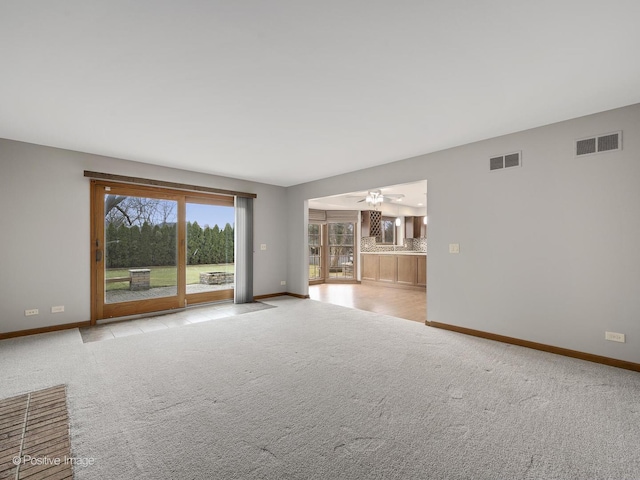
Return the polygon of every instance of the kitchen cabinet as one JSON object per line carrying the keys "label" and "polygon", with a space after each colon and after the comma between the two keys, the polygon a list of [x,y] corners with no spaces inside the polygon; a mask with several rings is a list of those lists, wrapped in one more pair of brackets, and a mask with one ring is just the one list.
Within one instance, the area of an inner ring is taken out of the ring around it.
{"label": "kitchen cabinet", "polygon": [[427,282],[427,261],[426,255],[423,257],[419,257],[417,264],[417,285],[425,287]]}
{"label": "kitchen cabinet", "polygon": [[376,254],[372,253],[361,253],[362,269],[361,279],[363,283],[374,283],[398,288],[417,289],[423,290],[426,285],[426,264],[427,260],[426,255],[421,255],[385,253]]}
{"label": "kitchen cabinet", "polygon": [[378,255],[379,261],[379,274],[378,281],[385,283],[396,283],[397,279],[397,255]]}
{"label": "kitchen cabinet", "polygon": [[405,216],[405,238],[418,238],[426,236],[426,226],[424,223],[424,216]]}
{"label": "kitchen cabinet", "polygon": [[362,264],[361,262],[362,268],[361,277],[363,281],[377,281],[379,274],[379,260],[376,255],[369,255],[363,254],[361,256]]}
{"label": "kitchen cabinet", "polygon": [[379,237],[381,233],[381,211],[362,211],[361,214],[362,219],[361,222],[361,237]]}
{"label": "kitchen cabinet", "polygon": [[397,283],[405,285],[417,285],[417,257],[413,256],[397,256]]}

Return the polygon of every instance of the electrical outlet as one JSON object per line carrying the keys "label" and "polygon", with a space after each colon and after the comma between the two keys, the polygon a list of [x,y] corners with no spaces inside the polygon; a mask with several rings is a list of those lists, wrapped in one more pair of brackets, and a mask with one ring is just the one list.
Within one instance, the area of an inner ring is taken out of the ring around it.
{"label": "electrical outlet", "polygon": [[59,313],[64,312],[65,309],[64,306],[52,306],[51,309],[51,313]]}
{"label": "electrical outlet", "polygon": [[283,279],[280,283],[281,286],[286,286],[286,281],[284,280]]}
{"label": "electrical outlet", "polygon": [[459,254],[460,252],[460,245],[456,243],[457,244],[449,244],[449,253],[452,254]]}
{"label": "electrical outlet", "polygon": [[267,250],[267,245],[265,244],[261,244],[260,246],[260,250],[264,251]]}
{"label": "electrical outlet", "polygon": [[25,316],[30,316],[37,315],[39,314],[39,310],[37,309],[27,309],[29,310],[25,310]]}
{"label": "electrical outlet", "polygon": [[625,335],[620,333],[610,332],[605,332],[605,339],[607,340],[616,342],[625,343]]}

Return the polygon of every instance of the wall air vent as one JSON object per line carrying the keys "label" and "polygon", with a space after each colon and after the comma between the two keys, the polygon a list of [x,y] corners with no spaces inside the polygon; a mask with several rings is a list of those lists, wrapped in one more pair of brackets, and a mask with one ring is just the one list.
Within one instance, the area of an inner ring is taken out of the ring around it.
{"label": "wall air vent", "polygon": [[601,135],[577,140],[575,150],[577,156],[581,156],[594,154],[609,151],[622,150],[622,131]]}
{"label": "wall air vent", "polygon": [[513,167],[521,166],[521,151],[512,153],[496,156],[490,158],[490,171],[496,170]]}

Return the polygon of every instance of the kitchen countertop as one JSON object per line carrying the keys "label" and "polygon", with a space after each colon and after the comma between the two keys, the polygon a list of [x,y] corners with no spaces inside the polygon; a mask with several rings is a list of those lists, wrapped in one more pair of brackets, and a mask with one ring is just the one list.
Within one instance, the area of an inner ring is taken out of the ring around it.
{"label": "kitchen countertop", "polygon": [[426,256],[428,252],[414,251],[380,251],[376,252],[360,252],[361,254],[366,255],[422,255]]}

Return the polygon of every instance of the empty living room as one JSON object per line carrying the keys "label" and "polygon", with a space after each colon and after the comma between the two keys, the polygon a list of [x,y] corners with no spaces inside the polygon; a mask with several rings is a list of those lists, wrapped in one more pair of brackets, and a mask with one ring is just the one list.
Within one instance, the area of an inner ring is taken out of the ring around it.
{"label": "empty living room", "polygon": [[[639,3],[624,0],[539,2],[385,2],[78,1],[0,1],[0,205],[0,479],[640,479],[640,122]],[[339,298],[346,291],[367,295],[356,302]]]}

